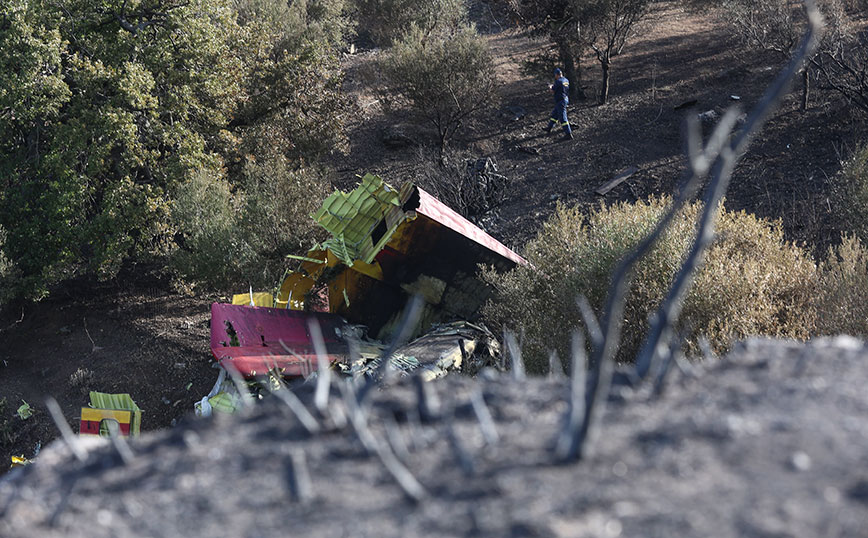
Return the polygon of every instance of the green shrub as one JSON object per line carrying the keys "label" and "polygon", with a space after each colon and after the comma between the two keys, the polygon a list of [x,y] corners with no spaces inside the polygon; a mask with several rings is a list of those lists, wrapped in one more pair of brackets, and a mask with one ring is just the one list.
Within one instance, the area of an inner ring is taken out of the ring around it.
{"label": "green shrub", "polygon": [[172,255],[172,266],[185,281],[225,290],[246,289],[249,284],[259,289],[273,286],[286,267],[285,255],[303,253],[315,242],[318,230],[310,215],[327,195],[328,183],[320,173],[314,170],[288,170],[284,161],[276,160],[261,164],[249,163],[244,166],[242,188],[233,191],[227,181],[199,173],[177,190],[172,216],[179,233],[179,246]]}
{"label": "green shrub", "polygon": [[[486,305],[484,314],[491,324],[525,330],[525,353],[529,372],[545,372],[550,348],[565,356],[572,329],[582,324],[575,298],[585,295],[599,316],[617,262],[646,236],[665,210],[669,200],[653,198],[646,202],[601,206],[585,218],[578,208],[559,207],[535,239],[527,245],[525,255],[532,265],[501,274],[486,269],[482,275],[497,291],[495,298]],[[805,251],[785,241],[781,227],[742,212],[720,211],[718,216],[718,238],[709,251],[685,299],[678,329],[690,350],[697,350],[700,337],[707,337],[715,351],[725,351],[733,340],[755,334],[806,339],[814,328],[815,312],[812,300],[817,282],[816,267]],[[674,220],[673,225],[636,269],[625,307],[622,340],[617,356],[619,361],[631,361],[647,331],[647,319],[663,298],[695,235],[695,223],[700,207],[696,204],[687,206]]]}
{"label": "green shrub", "polygon": [[842,171],[836,178],[835,191],[835,202],[844,218],[845,228],[853,232],[863,242],[868,241],[868,145],[865,145],[853,154],[848,161],[844,163]]}
{"label": "green shrub", "polygon": [[16,289],[14,282],[14,272],[15,268],[11,260],[9,260],[4,251],[4,245],[6,240],[7,234],[4,228],[0,225],[0,308],[4,305],[15,295]]}
{"label": "green shrub", "polygon": [[820,265],[820,293],[818,297],[818,308],[817,333],[822,334],[846,334],[862,336],[868,336],[868,250],[857,237],[845,236],[837,247],[830,248],[827,259]]}
{"label": "green shrub", "polygon": [[376,44],[386,46],[403,36],[413,25],[428,32],[437,27],[452,27],[467,20],[467,10],[463,0],[356,0],[358,24]]}
{"label": "green shrub", "polygon": [[431,34],[413,25],[408,33],[395,43],[391,51],[380,64],[393,93],[406,100],[418,117],[437,128],[439,145],[442,152],[448,142],[467,121],[492,105],[497,98],[497,83],[492,60],[486,44],[473,27],[464,25]]}

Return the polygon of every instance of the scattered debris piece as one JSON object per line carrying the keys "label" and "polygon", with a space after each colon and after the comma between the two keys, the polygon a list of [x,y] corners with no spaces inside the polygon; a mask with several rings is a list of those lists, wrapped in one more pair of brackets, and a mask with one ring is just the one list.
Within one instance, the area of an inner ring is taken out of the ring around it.
{"label": "scattered debris piece", "polygon": [[90,407],[83,407],[81,410],[80,435],[92,435],[108,437],[110,433],[109,422],[114,422],[117,426],[121,436],[137,436],[140,432],[142,410],[137,405],[129,394],[110,394],[90,391]]}
{"label": "scattered debris piece", "polygon": [[517,121],[525,117],[526,113],[526,109],[518,105],[510,105],[505,107],[501,113],[503,117],[511,119],[511,121]]}
{"label": "scattered debris piece", "polygon": [[631,166],[620,171],[614,178],[597,189],[595,192],[600,195],[604,195],[606,194],[620,184],[638,171],[637,166]]}
{"label": "scattered debris piece", "polygon": [[682,103],[674,107],[674,110],[680,110],[688,108],[695,106],[698,102],[698,100],[694,99],[693,100],[689,100]]}
{"label": "scattered debris piece", "polygon": [[254,293],[251,288],[250,293],[238,294],[232,295],[232,303],[230,304],[237,305],[257,306],[266,307],[273,307],[273,295],[268,292],[258,292]]}
{"label": "scattered debris piece", "polygon": [[718,120],[720,116],[718,112],[714,110],[709,110],[698,114],[698,118],[703,125],[711,125],[715,124]]}
{"label": "scattered debris piece", "polygon": [[527,146],[520,145],[516,146],[516,150],[522,152],[532,155],[540,155],[541,153],[539,148]]}
{"label": "scattered debris piece", "polygon": [[227,376],[227,372],[224,368],[220,368],[220,372],[218,378],[210,392],[198,402],[194,405],[195,415],[204,417],[211,416],[213,411],[217,411],[223,413],[233,413],[240,405],[240,400],[237,389],[233,381]]}
{"label": "scattered debris piece", "polygon": [[[420,292],[427,301],[417,335],[434,323],[459,319],[473,319],[492,291],[476,277],[478,264],[486,264],[503,271],[528,262],[422,189],[408,182],[398,192],[376,176],[368,174],[362,178],[361,185],[351,193],[334,192],[314,215],[315,220],[330,232],[332,237],[308,253],[308,257],[320,262],[301,261],[298,270],[288,276],[280,287],[274,306],[307,311],[321,309],[343,316],[348,322],[367,325],[371,335],[381,340],[388,338],[410,296]],[[323,305],[317,299],[317,294],[325,295],[328,304]]]}
{"label": "scattered debris piece", "polygon": [[736,101],[740,101],[741,99],[741,97],[737,95],[731,95],[730,98],[731,100]]}
{"label": "scattered debris piece", "polygon": [[23,456],[16,456],[12,455],[11,458],[11,468],[20,467],[26,466],[31,464],[33,461]]}
{"label": "scattered debris piece", "polygon": [[22,404],[17,410],[17,415],[21,420],[25,420],[31,417],[33,413],[33,409],[26,401],[22,400]]}
{"label": "scattered debris piece", "polygon": [[[332,235],[305,255],[289,257],[298,260],[298,269],[285,277],[271,308],[265,294],[252,292],[236,295],[232,304],[212,304],[211,349],[218,363],[248,379],[274,371],[283,376],[309,376],[319,368],[308,324],[314,320],[322,331],[327,361],[349,363],[350,337],[365,361],[379,357],[383,349],[378,342],[360,338],[362,324],[377,341],[390,340],[411,297],[420,296],[424,303],[419,321],[411,332],[411,339],[434,326],[459,319],[474,319],[492,291],[475,276],[481,263],[504,271],[528,262],[425,191],[408,182],[398,191],[376,176],[367,173],[353,192],[335,191],[312,217]],[[458,338],[459,332],[449,334],[449,360],[439,355],[430,360],[432,378],[461,365],[461,344],[472,354],[476,338]],[[496,166],[489,158],[468,162],[468,169],[479,178],[497,180]],[[421,357],[414,349],[394,358],[399,369],[428,368],[429,362],[413,362]],[[431,341],[447,336],[432,332]],[[417,343],[423,351],[429,344]]]}
{"label": "scattered debris piece", "polygon": [[225,368],[232,368],[244,377],[249,378],[267,374],[270,370],[276,370],[283,376],[306,376],[317,369],[317,359],[308,327],[308,320],[314,319],[319,323],[326,346],[327,353],[331,361],[346,358],[348,351],[347,345],[340,335],[345,323],[341,317],[333,314],[305,312],[283,308],[252,307],[215,303],[211,306],[211,350],[218,363]]}

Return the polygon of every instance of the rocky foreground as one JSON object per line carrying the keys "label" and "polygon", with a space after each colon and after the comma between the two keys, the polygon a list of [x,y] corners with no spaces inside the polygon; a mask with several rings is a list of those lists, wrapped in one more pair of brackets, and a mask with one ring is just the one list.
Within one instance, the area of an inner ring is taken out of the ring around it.
{"label": "rocky foreground", "polygon": [[[0,483],[0,536],[378,536],[588,536],[843,537],[868,535],[868,350],[861,342],[844,337],[805,345],[755,339],[741,345],[726,358],[702,364],[692,373],[676,372],[659,398],[648,391],[612,395],[590,456],[577,464],[558,464],[552,450],[565,411],[569,384],[566,380],[449,377],[426,385],[435,396],[420,410],[414,385],[407,381],[374,393],[367,424],[346,422],[355,401],[332,388],[331,411],[306,427],[321,430],[311,435],[288,406],[272,397],[239,416],[197,420],[131,441],[128,449],[105,442],[75,445],[85,452],[80,462],[62,440],[43,450],[36,464],[8,473]],[[313,389],[303,386],[298,395],[313,410]]]}

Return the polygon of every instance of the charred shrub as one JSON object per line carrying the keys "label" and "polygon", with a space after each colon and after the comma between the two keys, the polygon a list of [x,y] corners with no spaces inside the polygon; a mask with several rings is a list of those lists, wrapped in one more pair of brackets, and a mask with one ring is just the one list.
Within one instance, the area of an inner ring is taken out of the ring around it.
{"label": "charred shrub", "polygon": [[[535,239],[527,245],[525,255],[531,264],[501,275],[491,270],[483,271],[484,279],[495,287],[497,294],[485,307],[485,315],[491,323],[524,330],[528,372],[546,372],[549,350],[554,349],[564,358],[573,328],[582,326],[576,298],[585,294],[599,317],[612,273],[618,261],[648,234],[669,203],[667,198],[653,198],[644,202],[599,207],[586,217],[578,209],[560,206]],[[718,217],[718,236],[687,295],[678,328],[689,351],[697,351],[699,338],[706,337],[716,352],[726,351],[733,340],[752,335],[807,338],[814,329],[816,315],[813,300],[817,284],[817,268],[806,251],[785,241],[781,227],[743,212],[730,212],[721,208]],[[687,205],[655,247],[636,268],[625,306],[623,334],[617,357],[622,363],[632,360],[648,328],[648,318],[662,300],[695,235],[695,224],[700,205]]]}
{"label": "charred shrub", "polygon": [[476,217],[499,206],[505,200],[509,179],[498,172],[496,161],[491,158],[476,158],[470,152],[447,151],[442,159],[433,151],[424,148],[419,151],[414,179],[417,185],[429,192],[468,219],[472,220]]}

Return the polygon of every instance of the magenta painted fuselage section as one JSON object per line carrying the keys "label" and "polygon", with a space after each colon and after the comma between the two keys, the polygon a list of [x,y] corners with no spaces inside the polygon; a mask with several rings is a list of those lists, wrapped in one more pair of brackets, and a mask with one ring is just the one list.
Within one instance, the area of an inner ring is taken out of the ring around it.
{"label": "magenta painted fuselage section", "polygon": [[309,326],[310,322],[317,323],[321,330],[329,362],[346,357],[347,346],[339,335],[340,327],[345,324],[341,317],[333,314],[308,312],[281,309],[214,303],[211,307],[211,349],[216,360],[225,368],[232,368],[246,378],[264,375],[270,370],[276,370],[287,376],[305,376],[317,369],[317,359]]}

